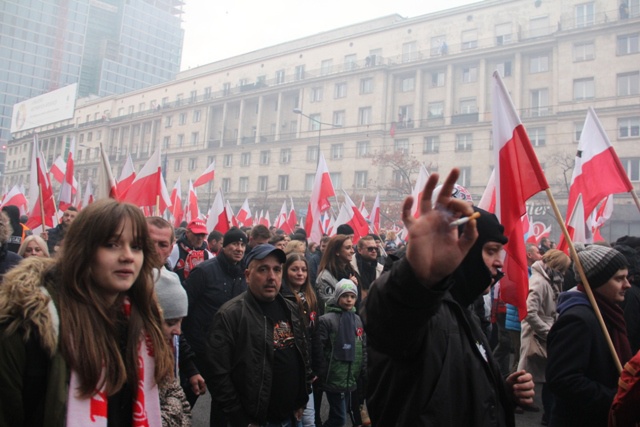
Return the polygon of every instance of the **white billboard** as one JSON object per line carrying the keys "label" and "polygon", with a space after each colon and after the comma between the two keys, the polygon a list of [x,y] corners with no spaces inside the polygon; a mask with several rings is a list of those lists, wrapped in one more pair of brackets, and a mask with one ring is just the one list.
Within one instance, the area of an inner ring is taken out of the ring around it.
{"label": "white billboard", "polygon": [[77,89],[77,82],[70,85],[24,101],[13,105],[11,128],[11,133],[30,129],[73,118],[74,114],[75,104]]}

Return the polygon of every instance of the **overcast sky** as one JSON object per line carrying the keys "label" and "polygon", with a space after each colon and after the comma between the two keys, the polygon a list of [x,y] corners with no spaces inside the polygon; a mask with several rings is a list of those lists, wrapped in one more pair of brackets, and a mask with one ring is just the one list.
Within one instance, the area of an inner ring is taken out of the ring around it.
{"label": "overcast sky", "polygon": [[237,0],[233,1],[199,0],[185,0],[183,19],[185,32],[182,65],[183,70],[307,36],[380,17],[396,13],[405,17],[414,17],[432,12],[481,1],[477,0],[329,0],[318,1],[300,0]]}

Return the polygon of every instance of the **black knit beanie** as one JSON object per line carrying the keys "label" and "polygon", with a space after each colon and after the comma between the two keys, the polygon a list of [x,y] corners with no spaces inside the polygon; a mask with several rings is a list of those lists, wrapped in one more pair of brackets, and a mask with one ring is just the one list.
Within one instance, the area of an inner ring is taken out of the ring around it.
{"label": "black knit beanie", "polygon": [[225,247],[229,244],[234,243],[240,241],[247,243],[247,236],[243,231],[238,228],[234,227],[229,230],[224,234],[223,243],[223,247]]}
{"label": "black knit beanie", "polygon": [[[620,252],[612,248],[600,245],[595,245],[585,246],[579,243],[575,245],[578,256],[588,282],[591,288],[595,289],[605,284],[608,280],[612,278],[618,270],[629,268],[626,259]],[[582,282],[575,265],[573,266],[575,278],[578,283]]]}

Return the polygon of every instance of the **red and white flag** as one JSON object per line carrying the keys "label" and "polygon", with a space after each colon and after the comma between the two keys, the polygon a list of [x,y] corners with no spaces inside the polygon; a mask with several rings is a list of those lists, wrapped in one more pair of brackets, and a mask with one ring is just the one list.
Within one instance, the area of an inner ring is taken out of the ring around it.
{"label": "red and white flag", "polygon": [[132,203],[138,206],[156,206],[158,198],[162,196],[161,171],[161,161],[160,150],[156,149],[149,159],[137,175],[131,185],[125,191],[122,197],[123,201]]}
{"label": "red and white flag", "polygon": [[110,163],[107,155],[102,144],[100,142],[100,161],[98,185],[96,193],[96,199],[100,199],[109,197],[114,199],[119,200],[120,196],[115,178],[114,178]]}
{"label": "red and white flag", "polygon": [[592,237],[594,242],[602,241],[606,240],[602,236],[600,232],[601,228],[612,215],[613,211],[613,195],[610,195],[604,199],[596,211],[594,211],[590,217],[591,220],[588,224],[590,227],[592,233]]}
{"label": "red and white flag", "polygon": [[336,227],[343,224],[349,225],[354,231],[353,243],[356,244],[360,238],[367,235],[369,231],[368,223],[358,208],[345,191],[344,193],[345,201],[341,208],[338,216],[335,221]]}
{"label": "red and white flag", "polygon": [[18,185],[14,185],[10,191],[5,194],[0,205],[0,209],[5,206],[15,206],[19,208],[21,216],[27,213],[29,204],[26,197],[23,192]]}
{"label": "red and white flag", "polygon": [[55,160],[50,170],[50,173],[53,177],[58,183],[62,183],[64,179],[65,175],[66,168],[66,164],[62,157],[63,156],[58,156]]}
{"label": "red and white flag", "polygon": [[323,233],[329,236],[331,236],[335,235],[335,231],[337,227],[335,226],[336,222],[336,220],[328,211],[324,216],[324,218],[322,222],[323,224]]}
{"label": "red and white flag", "polygon": [[496,209],[496,198],[495,175],[495,167],[490,176],[489,180],[481,198],[477,206],[482,209],[487,211],[491,213],[495,213]]}
{"label": "red and white flag", "polygon": [[118,188],[120,192],[124,193],[131,185],[136,178],[136,174],[132,159],[130,154],[129,154],[121,172],[120,176],[118,180]]}
{"label": "red and white flag", "polygon": [[206,225],[209,232],[216,230],[224,234],[230,229],[229,222],[223,200],[223,194],[221,188],[216,194],[214,201],[209,211],[207,220]]}
{"label": "red and white flag", "polygon": [[314,242],[319,243],[322,237],[323,229],[321,219],[322,214],[326,212],[330,207],[329,197],[335,197],[335,192],[323,154],[319,152],[319,159],[310,201],[308,207],[305,225],[305,229],[309,240]]}
{"label": "red and white flag", "polygon": [[[36,233],[43,231],[48,227],[52,227],[57,224],[57,211],[52,188],[43,154],[39,150],[38,136],[34,135],[32,151],[32,158],[30,182],[29,203],[29,219],[26,225]],[[42,227],[39,231],[35,229]]]}
{"label": "red and white flag", "polygon": [[64,178],[61,184],[59,199],[59,210],[64,211],[73,204],[73,197],[77,191],[77,186],[74,186],[74,171],[75,143],[75,139],[72,139],[67,159]]}
{"label": "red and white flag", "polygon": [[229,200],[226,200],[225,205],[225,210],[227,215],[227,219],[229,220],[231,226],[238,227],[238,223],[231,206]]}
{"label": "red and white flag", "polygon": [[297,218],[292,197],[290,197],[290,209],[288,214],[286,223],[288,228],[286,229],[281,227],[284,231],[290,234],[294,232],[297,222]]}
{"label": "red and white flag", "polygon": [[595,112],[593,108],[589,107],[578,146],[568,199],[568,208],[566,218],[570,216],[571,210],[575,205],[579,194],[582,194],[582,200],[585,216],[590,215],[600,201],[610,194],[629,192],[633,191],[633,187]]}
{"label": "red and white flag", "polygon": [[247,198],[246,198],[236,216],[238,223],[243,226],[249,227],[253,225],[252,215]]}
{"label": "red and white flag", "polygon": [[268,210],[266,210],[263,217],[261,210],[261,215],[260,217],[259,224],[266,226],[268,229],[271,225],[271,223]]}
{"label": "red and white flag", "polygon": [[188,202],[185,213],[185,221],[188,223],[199,218],[200,214],[198,201],[198,197],[195,189],[191,180],[189,180]]}
{"label": "red and white flag", "polygon": [[369,216],[369,220],[374,232],[378,234],[380,227],[380,198],[378,193],[375,200],[373,205],[372,210]]}
{"label": "red and white flag", "polygon": [[173,223],[174,227],[179,227],[183,219],[184,212],[183,211],[181,191],[181,179],[179,176],[175,183],[170,195],[171,207],[171,214],[173,218]]}
{"label": "red and white flag", "polygon": [[362,214],[365,218],[367,218],[369,217],[369,213],[366,208],[365,205],[365,195],[363,195],[360,204],[359,209]]}
{"label": "red and white flag", "polygon": [[413,202],[412,209],[411,211],[413,216],[417,218],[420,216],[419,207],[420,201],[429,176],[430,174],[424,165],[425,164],[421,164],[419,171],[418,177],[415,184],[412,192]]}
{"label": "red and white flag", "polygon": [[[584,208],[582,201],[582,197],[581,193],[578,197],[572,210],[571,216],[568,220],[567,225],[567,230],[571,240],[575,243],[587,243],[586,224]],[[559,250],[566,250],[567,248],[558,246]],[[560,243],[565,243],[564,241]]]}
{"label": "red and white flag", "polygon": [[172,207],[170,196],[166,186],[166,183],[164,177],[161,173],[161,191],[159,199],[158,212],[155,214],[162,216],[167,208]]}
{"label": "red and white flag", "polygon": [[87,182],[84,193],[82,198],[81,205],[79,209],[86,207],[95,201],[94,197],[92,184],[90,178]]}
{"label": "red and white flag", "polygon": [[214,179],[215,167],[215,159],[207,168],[196,180],[193,184],[194,187],[198,187],[207,183],[213,180]]}
{"label": "red and white flag", "polygon": [[281,229],[281,225],[284,223],[286,224],[287,215],[287,211],[286,200],[284,200],[281,209],[279,213],[275,219],[273,224],[277,229]]}
{"label": "red and white flag", "polygon": [[524,237],[520,218],[526,213],[525,202],[535,194],[550,188],[525,130],[498,72],[494,72],[492,82],[492,128],[495,153],[496,215],[505,229],[504,233],[510,241],[505,245],[506,257],[504,263],[505,276],[501,281],[501,299],[517,307],[522,320],[527,314],[526,300],[528,293],[528,272]]}

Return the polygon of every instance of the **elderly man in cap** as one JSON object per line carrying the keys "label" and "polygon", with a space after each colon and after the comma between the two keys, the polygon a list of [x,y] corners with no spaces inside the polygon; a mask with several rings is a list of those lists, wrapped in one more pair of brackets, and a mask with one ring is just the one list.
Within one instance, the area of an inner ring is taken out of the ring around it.
{"label": "elderly man in cap", "polygon": [[296,304],[283,298],[280,294],[283,266],[286,259],[283,251],[269,244],[263,244],[253,248],[246,260],[245,277],[247,281],[248,291],[225,304],[215,316],[213,327],[208,337],[208,349],[207,356],[213,368],[213,385],[212,398],[228,418],[231,426],[294,426],[300,419],[308,398],[310,374],[304,324],[299,309]]}
{"label": "elderly man in cap", "polygon": [[205,239],[208,233],[205,222],[199,218],[190,222],[184,235],[177,241],[169,259],[170,264],[174,265],[173,270],[179,277],[182,283],[184,284],[189,275],[198,264],[213,257],[209,251]]}
{"label": "elderly man in cap", "polygon": [[[247,242],[246,233],[235,227],[226,232],[223,238],[223,246],[217,256],[198,265],[191,273],[184,283],[189,302],[189,313],[183,324],[183,331],[186,338],[196,355],[196,364],[208,384],[212,384],[210,368],[205,357],[206,353],[206,338],[211,328],[214,316],[223,304],[247,290],[242,264]],[[220,412],[212,407],[211,420],[222,420]],[[190,402],[198,397],[186,392]],[[211,425],[225,425],[213,423]]]}

